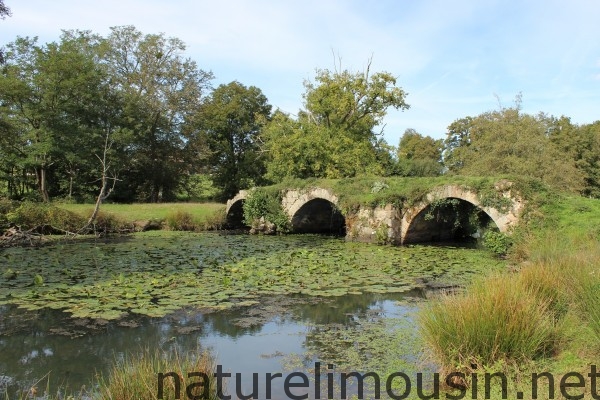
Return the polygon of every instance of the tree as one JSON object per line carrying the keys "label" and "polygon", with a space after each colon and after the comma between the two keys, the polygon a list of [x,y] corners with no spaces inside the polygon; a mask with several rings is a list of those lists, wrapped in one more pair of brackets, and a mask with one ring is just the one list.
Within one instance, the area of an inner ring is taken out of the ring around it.
{"label": "tree", "polygon": [[305,82],[306,91],[304,95],[306,112],[315,122],[330,129],[334,128],[344,132],[353,138],[373,140],[374,133],[373,129],[381,123],[390,107],[398,109],[408,109],[409,107],[405,102],[406,93],[400,88],[396,86],[396,78],[386,72],[381,72],[370,75],[370,62],[364,73],[352,73],[346,70],[339,72],[332,72],[328,70],[317,70],[316,79],[316,84],[309,81]]}
{"label": "tree", "polygon": [[510,175],[534,177],[544,181],[555,188],[563,190],[578,191],[583,188],[583,173],[576,168],[575,161],[562,152],[560,148],[548,138],[551,127],[548,118],[542,114],[535,116],[521,113],[519,105],[485,113],[473,118],[469,117],[460,119],[450,125],[445,143],[444,162],[451,172],[467,175],[486,176]]}
{"label": "tree", "polygon": [[[44,46],[37,45],[37,39],[19,38],[9,45],[6,61],[0,76],[0,111],[5,127],[1,151],[6,157],[3,169],[7,175],[20,176],[27,180],[30,175],[35,176],[35,185],[42,199],[48,201],[51,195],[61,193],[60,177],[67,170],[88,169],[89,154],[84,151],[95,146],[95,142],[103,137],[102,123],[107,124],[104,106],[115,102],[106,99],[109,92],[106,71],[97,61],[97,51],[101,42],[99,38],[86,32],[64,32],[59,43],[50,43]],[[16,185],[9,183],[9,193]]]}
{"label": "tree", "polygon": [[423,136],[413,129],[407,129],[400,140],[397,154],[398,156],[398,174],[405,176],[436,176],[441,174],[442,170],[441,157],[442,159],[443,140],[440,139],[436,140],[428,136]]}
{"label": "tree", "polygon": [[11,16],[11,13],[10,8],[5,5],[3,0],[0,0],[0,19],[4,19],[7,16]]}
{"label": "tree", "polygon": [[[0,0],[0,19],[4,20],[6,16],[11,16],[11,12],[9,8],[5,5],[3,0]],[[4,49],[0,47],[0,65],[4,63]]]}
{"label": "tree", "polygon": [[213,77],[212,73],[200,70],[194,61],[182,57],[185,46],[181,40],[154,34],[144,35],[132,26],[113,27],[108,38],[108,48],[106,59],[112,75],[122,94],[124,103],[123,116],[123,138],[128,144],[125,150],[129,160],[128,168],[122,171],[123,183],[117,187],[121,199],[135,199],[154,202],[173,198],[181,179],[185,175],[192,160],[191,155],[186,149],[186,141],[195,135],[194,129],[195,117],[202,103],[205,92],[210,88],[210,81]]}
{"label": "tree", "polygon": [[370,63],[365,72],[352,73],[346,70],[342,71],[317,70],[315,82],[305,81],[305,109],[300,112],[296,120],[280,113],[271,123],[266,131],[265,140],[270,159],[267,165],[267,176],[273,180],[280,180],[286,177],[325,177],[332,178],[349,177],[364,173],[384,174],[386,168],[382,165],[377,165],[385,145],[374,130],[381,123],[389,108],[405,109],[409,107],[405,102],[406,93],[396,85],[396,79],[388,72],[381,72],[370,75]]}
{"label": "tree", "polygon": [[221,189],[223,198],[231,198],[240,190],[264,183],[263,176],[265,172],[264,159],[261,153],[260,144],[261,131],[270,118],[271,112],[271,106],[261,90],[253,86],[247,87],[235,81],[228,84],[218,86],[200,109],[199,122],[202,133],[199,138],[207,143],[209,152],[207,157],[208,169],[211,173],[215,184]]}
{"label": "tree", "polygon": [[559,118],[547,117],[549,139],[561,152],[566,157],[574,161],[577,169],[583,174],[584,180],[583,195],[598,198],[600,198],[600,121],[590,124],[579,126],[572,124],[568,117],[562,116]]}

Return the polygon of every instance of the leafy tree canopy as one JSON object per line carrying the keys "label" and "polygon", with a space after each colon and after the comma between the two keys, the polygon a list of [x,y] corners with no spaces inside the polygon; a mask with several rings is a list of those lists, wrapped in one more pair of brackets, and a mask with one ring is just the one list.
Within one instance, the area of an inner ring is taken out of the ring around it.
{"label": "leafy tree canopy", "polygon": [[398,159],[398,164],[396,174],[404,176],[436,176],[442,174],[442,162],[441,164],[443,145],[443,140],[440,139],[436,140],[428,136],[424,136],[420,134],[413,129],[407,129],[400,140],[397,153]]}
{"label": "leafy tree canopy", "polygon": [[217,87],[200,109],[199,122],[201,133],[198,138],[200,148],[202,143],[207,144],[208,152],[206,158],[208,169],[212,174],[214,183],[221,189],[223,198],[231,198],[240,190],[265,183],[263,177],[265,170],[264,162],[260,148],[260,134],[265,124],[269,121],[271,113],[271,106],[261,90],[253,86],[247,87],[238,82],[231,83]]}
{"label": "leafy tree canopy", "polygon": [[315,82],[305,81],[305,109],[300,111],[297,119],[279,113],[269,126],[264,136],[270,158],[267,167],[267,175],[273,182],[288,177],[323,177],[332,178],[349,177],[364,173],[385,174],[385,166],[381,164],[382,149],[386,148],[385,142],[378,138],[374,130],[381,123],[389,108],[404,109],[410,107],[405,102],[406,93],[396,85],[396,79],[389,72],[370,73],[370,63],[365,72],[317,70]]}
{"label": "leafy tree canopy", "polygon": [[449,126],[445,144],[444,162],[450,172],[478,176],[511,174],[518,176],[526,176],[538,178],[559,189],[574,191],[581,191],[584,187],[584,172],[577,166],[574,158],[566,156],[564,150],[569,144],[563,144],[563,149],[550,139],[552,131],[559,127],[560,122],[543,114],[535,116],[521,113],[519,101],[516,106],[482,114],[476,117],[468,117],[457,120]]}

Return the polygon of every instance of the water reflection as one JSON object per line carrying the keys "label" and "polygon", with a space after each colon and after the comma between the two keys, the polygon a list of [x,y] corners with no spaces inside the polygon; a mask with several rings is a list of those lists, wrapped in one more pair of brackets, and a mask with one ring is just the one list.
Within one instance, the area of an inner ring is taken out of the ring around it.
{"label": "water reflection", "polygon": [[[314,341],[314,325],[336,324],[342,326],[353,326],[358,318],[381,316],[415,306],[399,306],[394,301],[420,295],[414,292],[407,295],[394,294],[378,295],[373,294],[345,296],[318,300],[312,297],[294,296],[283,296],[264,299],[255,306],[211,313],[183,310],[163,318],[154,319],[140,317],[118,322],[68,319],[63,312],[48,310],[25,312],[9,305],[0,307],[0,394],[7,387],[9,394],[28,388],[50,372],[50,387],[68,384],[70,388],[77,389],[84,385],[89,385],[95,374],[105,372],[114,360],[129,353],[155,349],[193,351],[201,347],[211,348],[224,370],[243,373],[246,392],[251,391],[251,373],[284,372],[280,354],[302,354],[307,341]],[[236,393],[231,386],[230,393]]]}

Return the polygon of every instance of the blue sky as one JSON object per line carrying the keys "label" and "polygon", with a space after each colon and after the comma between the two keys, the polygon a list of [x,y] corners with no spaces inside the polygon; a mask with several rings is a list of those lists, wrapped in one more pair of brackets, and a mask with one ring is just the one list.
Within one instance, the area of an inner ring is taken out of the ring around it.
{"label": "blue sky", "polygon": [[216,77],[214,86],[235,80],[261,89],[275,108],[295,115],[302,106],[303,80],[314,78],[315,68],[332,69],[340,59],[344,70],[360,71],[372,57],[372,71],[387,71],[397,76],[399,85],[408,93],[407,101],[412,108],[402,112],[391,111],[385,119],[385,137],[390,144],[397,145],[400,137],[407,127],[437,138],[444,137],[448,125],[456,119],[511,105],[518,93],[522,93],[522,107],[525,112],[569,116],[575,124],[590,123],[600,119],[600,0],[523,0],[519,1],[469,0],[312,0],[294,1],[272,0],[101,0],[3,0],[14,15],[0,22],[0,44],[10,42],[18,36],[38,36],[42,43],[58,40],[62,29],[86,29],[106,36],[111,26],[133,25],[144,33],[160,33],[179,38],[187,44],[186,56],[195,60],[201,69],[212,71]]}

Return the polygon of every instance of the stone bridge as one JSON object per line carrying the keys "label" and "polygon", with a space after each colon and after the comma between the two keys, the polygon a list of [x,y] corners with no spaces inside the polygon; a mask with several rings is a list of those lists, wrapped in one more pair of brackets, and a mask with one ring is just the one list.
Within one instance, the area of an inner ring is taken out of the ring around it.
{"label": "stone bridge", "polygon": [[[455,221],[447,215],[459,209],[467,212],[463,215],[476,215],[482,227],[492,223],[501,232],[508,233],[517,224],[525,202],[516,194],[511,192],[511,182],[501,181],[495,185],[496,198],[502,200],[494,202],[485,201],[475,190],[456,184],[450,184],[437,187],[431,190],[416,203],[399,207],[390,204],[374,207],[361,206],[356,210],[344,213],[340,210],[338,197],[332,190],[318,187],[307,189],[289,189],[283,194],[281,204],[282,208],[289,218],[293,233],[320,233],[345,234],[346,239],[372,242],[401,244],[445,240],[451,239],[455,232],[453,228]],[[228,224],[239,227],[243,226],[243,204],[250,191],[241,191],[227,203],[226,209]],[[445,204],[451,204],[454,210],[443,210],[439,205],[449,199],[454,201]]]}

